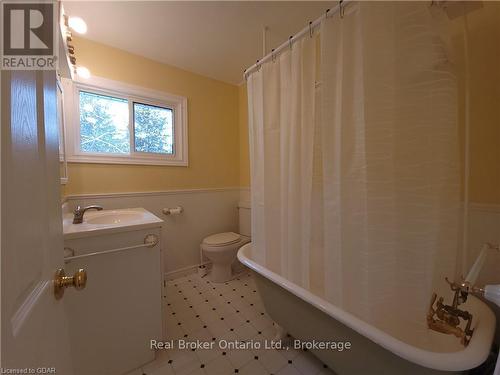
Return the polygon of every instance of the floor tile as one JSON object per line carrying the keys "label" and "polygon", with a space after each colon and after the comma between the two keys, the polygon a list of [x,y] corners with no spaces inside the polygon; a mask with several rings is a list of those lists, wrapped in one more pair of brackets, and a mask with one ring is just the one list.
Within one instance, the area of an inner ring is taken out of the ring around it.
{"label": "floor tile", "polygon": [[206,325],[209,331],[216,337],[221,337],[230,332],[230,327],[227,326],[224,322],[220,320],[216,320],[216,321],[209,323]]}
{"label": "floor tile", "polygon": [[227,350],[225,351],[231,350],[231,347],[226,347],[227,345],[227,343],[232,343],[240,340],[238,338],[234,333],[235,332],[227,332],[226,334],[220,337],[217,337],[217,341],[219,342],[219,346],[221,349],[222,350]]}
{"label": "floor tile", "polygon": [[238,375],[262,375],[269,374],[269,373],[262,365],[258,360],[253,360],[249,362],[239,370]]}
{"label": "floor tile", "polygon": [[320,375],[336,375],[336,373],[330,369],[328,368],[324,368],[317,374]]}
{"label": "floor tile", "polygon": [[183,329],[185,333],[190,334],[199,330],[202,329],[205,324],[201,319],[197,318],[193,318],[189,319],[190,318],[186,319],[180,320],[182,329]]}
{"label": "floor tile", "polygon": [[[277,374],[280,375],[305,375],[307,374],[302,374],[292,365],[287,365],[281,369]],[[307,375],[309,375],[308,373]]]}
{"label": "floor tile", "polygon": [[140,369],[136,369],[129,372],[124,375],[143,375],[143,373],[142,369],[138,368]]}
{"label": "floor tile", "polygon": [[252,351],[248,350],[237,349],[235,350],[230,350],[227,354],[227,356],[230,362],[231,362],[235,369],[238,369],[242,367],[251,360],[255,359],[254,358],[254,354]]}
{"label": "floor tile", "polygon": [[249,323],[246,322],[236,328],[234,332],[241,340],[250,340],[254,338],[258,333],[258,331],[248,322]]}
{"label": "floor tile", "polygon": [[260,355],[259,359],[265,368],[271,373],[276,373],[282,368],[288,364],[288,361],[276,350],[266,350]]}
{"label": "floor tile", "polygon": [[227,358],[221,356],[210,362],[204,366],[204,370],[207,375],[228,375],[234,373],[234,368]]}
{"label": "floor tile", "polygon": [[213,347],[215,348],[211,350],[196,350],[196,354],[202,364],[207,364],[216,359],[222,356],[223,351],[218,349],[217,347]]}
{"label": "floor tile", "polygon": [[166,336],[167,340],[175,340],[182,337],[185,334],[181,327],[176,325],[170,326],[167,325],[166,332]]}
{"label": "floor tile", "polygon": [[317,358],[309,352],[304,351],[293,359],[293,365],[298,369],[300,373],[305,374],[309,374],[313,375],[319,373],[323,368],[323,363]]}
{"label": "floor tile", "polygon": [[169,363],[164,363],[160,366],[154,367],[144,367],[142,371],[142,374],[151,375],[174,375],[174,373]]}
{"label": "floor tile", "polygon": [[[168,281],[165,290],[165,312],[167,339],[213,342],[213,349],[180,349],[170,350],[160,353],[161,358],[141,369],[147,375],[223,375],[227,374],[262,375],[269,374],[292,375],[312,375],[316,374],[329,375],[335,374],[323,365],[321,361],[308,352],[298,351],[292,348],[281,350],[252,348],[248,349],[234,348],[236,342],[241,347],[253,342],[259,342],[263,344],[265,340],[273,339],[276,334],[274,323],[266,312],[252,276],[247,271],[227,283],[213,283],[207,278],[200,278],[197,274],[189,275]],[[230,346],[221,349],[224,344]]]}
{"label": "floor tile", "polygon": [[188,335],[189,336],[185,339],[193,340],[208,341],[208,342],[212,341],[212,336],[208,330],[209,329],[202,328]]}
{"label": "floor tile", "polygon": [[292,360],[296,358],[300,353],[300,351],[290,347],[291,348],[286,348],[278,351],[282,354],[287,360]]}
{"label": "floor tile", "polygon": [[260,316],[250,317],[251,323],[255,328],[259,330],[263,330],[269,327],[273,327],[273,321],[269,318],[265,316]]}
{"label": "floor tile", "polygon": [[195,353],[191,351],[183,351],[183,354],[178,357],[173,359],[171,365],[172,369],[176,375],[185,375],[189,374],[199,368],[200,368],[201,363]]}
{"label": "floor tile", "polygon": [[245,319],[239,314],[235,313],[232,313],[232,314],[225,316],[225,323],[229,328],[233,328],[234,329],[240,326],[245,323]]}

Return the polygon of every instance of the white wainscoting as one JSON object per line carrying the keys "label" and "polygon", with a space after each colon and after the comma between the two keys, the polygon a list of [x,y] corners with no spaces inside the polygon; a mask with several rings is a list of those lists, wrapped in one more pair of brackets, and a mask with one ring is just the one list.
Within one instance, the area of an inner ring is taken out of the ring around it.
{"label": "white wainscoting", "polygon": [[[229,231],[238,231],[238,212],[237,208],[240,197],[240,188],[222,188],[220,189],[207,189],[177,190],[158,192],[121,193],[103,194],[79,195],[66,196],[64,209],[73,210],[76,205],[83,205],[98,204],[107,209],[142,207],[148,210],[163,220],[161,244],[164,255],[164,272],[168,273],[187,269],[197,266],[200,261],[200,251],[199,246],[203,238],[214,233]],[[182,206],[184,210],[183,214],[167,216],[162,213],[162,208]]]}
{"label": "white wainscoting", "polygon": [[248,202],[250,205],[251,199],[251,194],[250,187],[243,187],[241,188],[240,189],[240,201],[243,202]]}

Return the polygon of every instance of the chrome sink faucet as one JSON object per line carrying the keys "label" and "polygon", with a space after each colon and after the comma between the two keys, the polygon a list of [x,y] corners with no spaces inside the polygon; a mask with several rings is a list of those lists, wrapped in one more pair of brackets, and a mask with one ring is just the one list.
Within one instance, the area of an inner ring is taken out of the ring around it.
{"label": "chrome sink faucet", "polygon": [[74,213],[73,224],[81,224],[83,221],[84,213],[88,210],[89,210],[93,209],[99,211],[103,210],[102,206],[95,205],[91,205],[86,207],[77,206],[73,213]]}

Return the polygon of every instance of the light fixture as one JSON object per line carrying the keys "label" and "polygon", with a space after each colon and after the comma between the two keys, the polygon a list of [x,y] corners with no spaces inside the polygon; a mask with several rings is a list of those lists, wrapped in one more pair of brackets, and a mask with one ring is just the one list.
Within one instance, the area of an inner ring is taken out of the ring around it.
{"label": "light fixture", "polygon": [[79,17],[69,17],[68,24],[69,27],[76,32],[80,34],[85,34],[87,31],[87,25],[83,19]]}
{"label": "light fixture", "polygon": [[91,74],[89,70],[85,67],[81,66],[78,66],[76,69],[76,74],[80,77],[84,79],[86,79],[90,78]]}

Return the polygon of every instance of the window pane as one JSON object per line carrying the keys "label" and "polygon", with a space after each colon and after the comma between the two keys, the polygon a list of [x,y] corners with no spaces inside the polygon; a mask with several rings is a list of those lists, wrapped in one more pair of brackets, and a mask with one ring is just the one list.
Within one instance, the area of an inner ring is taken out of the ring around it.
{"label": "window pane", "polygon": [[128,100],[82,91],[80,91],[79,99],[80,103],[80,147],[82,152],[97,153],[111,153],[126,154],[130,153],[130,141],[128,123],[129,114],[128,109]]}
{"label": "window pane", "polygon": [[134,122],[135,150],[139,152],[169,154],[173,154],[173,111],[172,109],[137,103],[134,103]]}

